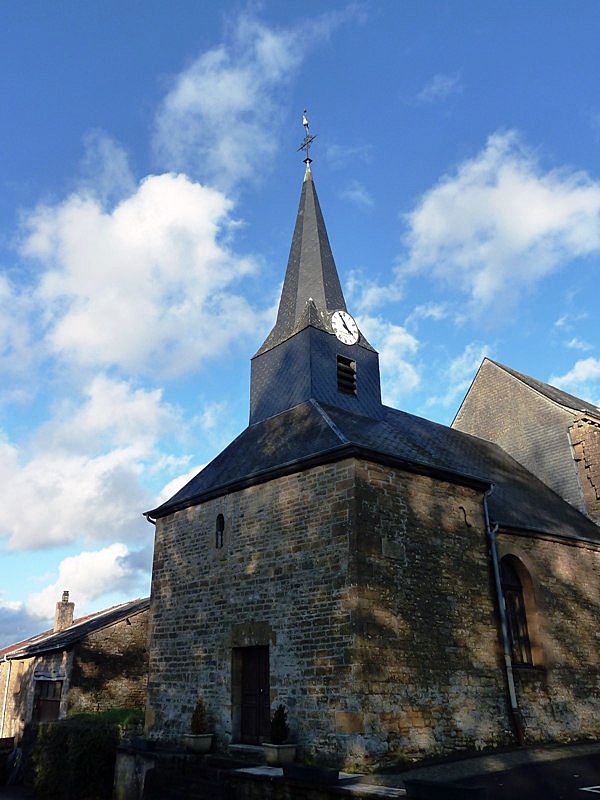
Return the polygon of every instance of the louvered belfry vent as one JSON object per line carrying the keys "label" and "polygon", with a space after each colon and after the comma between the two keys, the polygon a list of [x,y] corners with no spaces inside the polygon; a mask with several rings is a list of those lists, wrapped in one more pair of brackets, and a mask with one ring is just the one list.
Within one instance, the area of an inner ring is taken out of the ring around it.
{"label": "louvered belfry vent", "polygon": [[356,361],[341,355],[337,355],[337,382],[338,390],[347,394],[356,395]]}

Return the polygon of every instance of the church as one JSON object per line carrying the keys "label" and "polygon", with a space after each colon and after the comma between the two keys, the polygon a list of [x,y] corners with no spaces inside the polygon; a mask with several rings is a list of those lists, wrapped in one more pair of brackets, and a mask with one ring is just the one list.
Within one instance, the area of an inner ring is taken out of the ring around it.
{"label": "church", "polygon": [[196,700],[202,697],[211,717],[216,749],[224,754],[254,748],[268,738],[272,712],[283,703],[299,756],[343,767],[367,768],[436,755],[516,744],[600,737],[600,528],[583,503],[573,503],[484,429],[469,430],[466,404],[461,411],[461,424],[447,427],[382,404],[378,355],[348,310],[318,200],[307,147],[306,169],[275,326],[251,360],[249,427],[173,497],[145,515],[156,526],[149,631],[149,668],[146,731],[150,738],[173,742],[188,731]]}

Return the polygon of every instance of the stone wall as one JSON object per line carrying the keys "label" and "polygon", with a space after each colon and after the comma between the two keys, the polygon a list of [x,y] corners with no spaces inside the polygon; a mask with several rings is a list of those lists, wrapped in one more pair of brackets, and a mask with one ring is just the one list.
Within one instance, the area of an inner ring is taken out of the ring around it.
{"label": "stone wall", "polygon": [[600,422],[587,418],[582,418],[573,423],[570,429],[570,434],[575,458],[579,471],[579,476],[588,515],[600,525]]}
{"label": "stone wall", "polygon": [[22,687],[27,685],[28,681],[23,680],[24,676],[28,676],[30,682],[33,671],[34,659],[0,662],[0,698],[2,714],[0,721],[0,737],[6,737],[13,736],[20,737],[25,723],[29,699],[26,691],[22,691]]}
{"label": "stone wall", "polygon": [[[347,611],[349,550],[353,484],[353,462],[345,461],[271,481],[177,513],[157,522],[151,607],[150,668],[147,725],[152,735],[173,738],[188,730],[197,695],[202,695],[215,720],[219,741],[225,746],[235,738],[232,726],[232,647],[269,645],[271,706],[283,703],[288,709],[292,733],[303,745],[332,731],[336,700],[345,689],[351,676],[350,651],[353,636]],[[225,516],[224,547],[215,548],[215,520],[220,513]]]}
{"label": "stone wall", "polygon": [[59,713],[63,717],[66,712],[72,656],[70,652],[61,651],[41,656],[3,662],[0,668],[0,695],[2,699],[3,719],[0,719],[0,730],[3,736],[16,736],[18,740],[22,735],[25,724],[31,721],[33,715],[36,675],[52,676],[54,679],[63,681]]}
{"label": "stone wall", "polygon": [[366,463],[357,464],[357,520],[354,545],[354,577],[357,587],[353,624],[355,636],[353,653],[355,693],[351,701],[361,723],[360,734],[347,748],[357,758],[363,752],[379,761],[409,759],[424,755],[503,744],[512,739],[507,709],[496,619],[487,553],[481,492],[433,479]]}
{"label": "stone wall", "polygon": [[148,611],[143,611],[106,628],[91,633],[75,646],[68,698],[69,713],[81,711],[101,711],[112,708],[144,708],[147,683],[147,639]]}
{"label": "stone wall", "polygon": [[564,741],[599,737],[600,728],[600,547],[543,538],[531,538],[502,532],[498,538],[499,555],[512,554],[518,558],[531,578],[533,596],[525,598],[529,633],[534,649],[534,668],[515,668],[516,687],[528,741]]}

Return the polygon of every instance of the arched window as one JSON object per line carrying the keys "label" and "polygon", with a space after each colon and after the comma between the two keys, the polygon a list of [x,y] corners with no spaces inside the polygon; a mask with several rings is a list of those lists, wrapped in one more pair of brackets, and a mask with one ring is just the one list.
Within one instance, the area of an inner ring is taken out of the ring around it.
{"label": "arched window", "polygon": [[223,548],[224,543],[224,531],[225,523],[223,513],[218,513],[216,520],[216,528],[215,545],[217,549]]}
{"label": "arched window", "polygon": [[529,632],[523,584],[515,563],[518,560],[510,556],[505,556],[500,562],[502,587],[505,604],[509,638],[513,663],[517,665],[524,665],[533,666],[532,650]]}

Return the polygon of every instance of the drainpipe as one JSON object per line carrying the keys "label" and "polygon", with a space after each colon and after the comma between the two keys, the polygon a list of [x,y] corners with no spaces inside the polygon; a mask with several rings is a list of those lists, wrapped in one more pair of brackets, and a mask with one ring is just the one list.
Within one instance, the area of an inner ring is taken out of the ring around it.
{"label": "drainpipe", "polygon": [[506,609],[501,580],[496,538],[496,534],[499,526],[496,522],[492,528],[490,523],[487,500],[495,488],[493,484],[484,494],[483,500],[486,534],[492,565],[497,604],[499,613],[504,662],[507,682],[510,711],[514,729],[519,745],[524,745],[524,730],[520,711],[516,694],[507,619],[506,614]]}
{"label": "drainpipe", "polygon": [[2,712],[1,724],[0,731],[0,738],[4,738],[4,732],[7,701],[11,675],[12,660],[7,659],[4,655],[4,662],[8,664],[8,671],[3,699]]}

